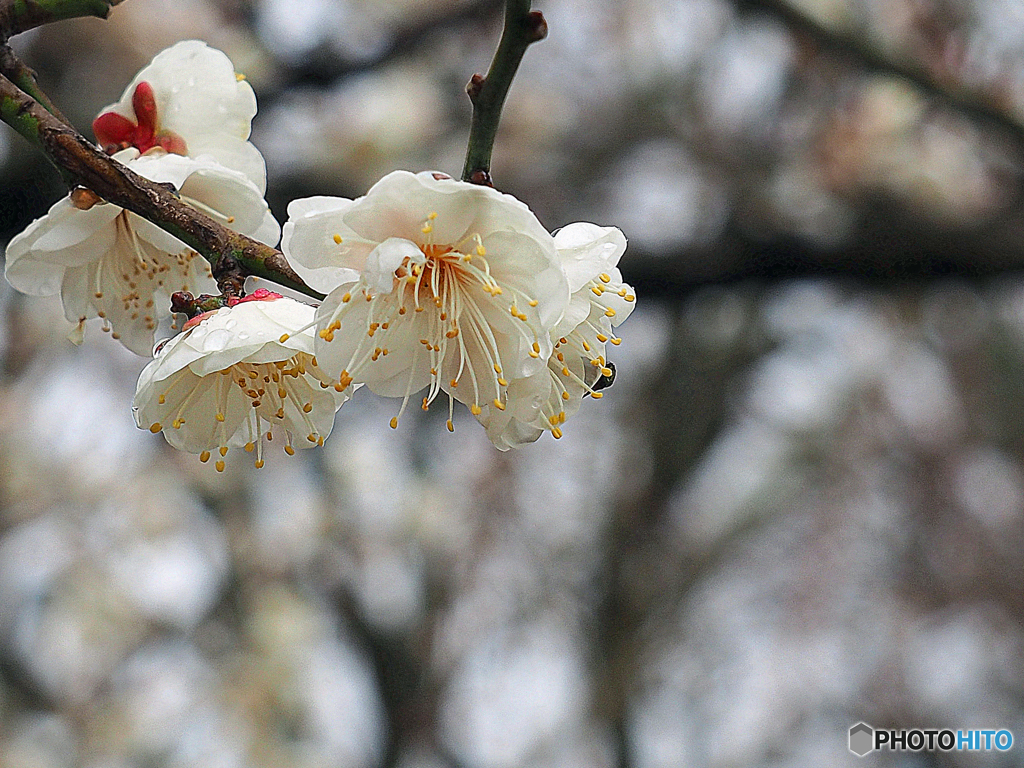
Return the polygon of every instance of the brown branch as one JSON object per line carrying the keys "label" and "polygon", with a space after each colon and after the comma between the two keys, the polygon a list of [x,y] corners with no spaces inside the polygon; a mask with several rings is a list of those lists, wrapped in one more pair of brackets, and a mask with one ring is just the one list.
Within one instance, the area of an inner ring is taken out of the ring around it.
{"label": "brown branch", "polygon": [[280,251],[229,229],[181,201],[176,194],[165,186],[145,179],[103,153],[72,128],[63,123],[5,77],[0,77],[0,117],[43,152],[67,179],[92,191],[102,199],[140,215],[164,229],[204,256],[210,263],[216,278],[232,292],[238,290],[245,274],[262,277],[319,299],[323,296],[309,288],[287,263]]}

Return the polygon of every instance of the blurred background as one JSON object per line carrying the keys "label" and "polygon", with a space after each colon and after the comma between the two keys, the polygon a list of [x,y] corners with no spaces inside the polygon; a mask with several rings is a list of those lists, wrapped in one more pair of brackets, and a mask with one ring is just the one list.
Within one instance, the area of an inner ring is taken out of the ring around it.
{"label": "blurred background", "polygon": [[[621,227],[631,242],[620,268],[640,298],[616,351],[617,383],[566,425],[565,437],[499,454],[465,412],[449,436],[441,414],[416,411],[388,430],[396,404],[363,391],[344,407],[324,449],[270,457],[262,471],[237,456],[222,476],[133,424],[129,404],[143,361],[91,327],[82,347],[72,347],[58,301],[23,297],[0,285],[0,764],[5,768],[605,768],[1021,765],[1019,743],[1008,754],[876,754],[860,762],[847,751],[847,728],[862,720],[879,727],[1007,728],[1024,741],[1024,6],[1010,0],[542,0],[550,36],[528,51],[505,110],[493,168],[497,186],[528,202],[549,229],[580,220]],[[270,205],[282,222],[289,199],[312,194],[358,195],[391,169],[461,171],[470,112],[464,83],[488,65],[501,25],[496,0],[125,0],[109,19],[57,23],[13,41],[55,102],[83,130],[155,53],[181,39],[200,38],[225,51],[255,87],[260,106],[252,138],[268,160]],[[55,171],[5,126],[0,127],[0,245],[65,193]]]}

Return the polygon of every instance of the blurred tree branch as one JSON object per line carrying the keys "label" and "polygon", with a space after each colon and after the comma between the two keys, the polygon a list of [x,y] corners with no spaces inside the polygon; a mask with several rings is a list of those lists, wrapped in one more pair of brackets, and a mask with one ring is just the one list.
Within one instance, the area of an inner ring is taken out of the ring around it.
{"label": "blurred tree branch", "polygon": [[0,4],[0,38],[5,42],[12,36],[51,22],[88,16],[107,18],[111,8],[124,0],[3,0]]}
{"label": "blurred tree branch", "polygon": [[817,46],[833,55],[852,61],[865,68],[907,80],[925,92],[964,114],[981,122],[999,128],[1010,135],[1019,145],[1024,146],[1024,125],[1009,115],[997,98],[967,87],[955,77],[939,77],[926,64],[915,61],[895,61],[889,54],[869,40],[841,33],[821,23],[784,0],[736,0],[739,8],[757,9],[780,19],[791,31],[812,41]]}

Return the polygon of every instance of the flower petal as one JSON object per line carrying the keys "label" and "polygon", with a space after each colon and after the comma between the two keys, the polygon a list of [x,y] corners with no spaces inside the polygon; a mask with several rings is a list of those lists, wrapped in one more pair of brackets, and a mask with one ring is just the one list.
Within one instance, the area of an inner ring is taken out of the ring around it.
{"label": "flower petal", "polygon": [[626,247],[626,239],[622,232],[614,227],[602,227],[590,223],[580,222],[567,225],[554,234],[554,241],[568,279],[570,291],[574,293],[589,281],[596,278],[602,272],[606,273],[615,268]]}

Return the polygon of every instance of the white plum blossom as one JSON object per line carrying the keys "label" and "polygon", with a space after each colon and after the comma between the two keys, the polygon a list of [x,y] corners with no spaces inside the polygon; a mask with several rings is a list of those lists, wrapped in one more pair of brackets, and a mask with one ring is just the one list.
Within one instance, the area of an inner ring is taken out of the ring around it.
{"label": "white plum blossom", "polygon": [[556,439],[562,436],[561,425],[578,410],[584,397],[602,398],[600,382],[609,383],[614,377],[614,370],[607,358],[607,343],[617,347],[622,341],[612,330],[627,318],[635,305],[635,293],[623,280],[617,264],[626,247],[625,237],[619,229],[580,222],[568,225],[555,234],[554,240],[572,295],[564,316],[552,332],[553,348],[546,368],[530,377],[511,381],[509,399],[523,404],[519,408],[485,412],[485,424],[490,440],[503,451],[532,441],[548,430]]}
{"label": "white plum blossom", "polygon": [[93,130],[99,144],[110,154],[134,146],[142,155],[157,146],[170,153],[195,157],[209,155],[223,166],[244,173],[264,194],[266,183],[265,163],[259,151],[248,141],[252,120],[257,110],[253,89],[234,69],[233,65],[225,54],[196,39],[180,42],[158,54],[130,83],[119,101],[106,107],[93,123]]}
{"label": "white plum blossom", "polygon": [[264,441],[279,440],[290,456],[295,449],[321,445],[332,429],[336,411],[350,395],[321,370],[314,355],[313,307],[261,289],[229,306],[192,318],[181,333],[167,341],[141,373],[133,405],[136,424],[155,433],[162,432],[170,445],[207,461],[216,451],[215,469],[224,471],[224,458],[232,446],[255,454],[255,467],[263,467]]}
{"label": "white plum blossom", "polygon": [[[314,198],[292,202],[282,241],[282,249],[297,272],[313,287],[329,294],[317,312],[316,354],[321,366],[344,387],[356,381],[380,395],[403,397],[402,410],[413,392],[428,388],[421,404],[425,410],[441,391],[449,396],[448,429],[452,429],[453,399],[465,403],[479,419],[487,409],[518,408],[508,383],[543,371],[555,345],[551,335],[569,303],[569,288],[553,238],[524,203],[491,188],[453,180],[440,174],[397,171],[384,177],[359,199]],[[401,411],[390,423],[396,428]]]}
{"label": "white plum blossom", "polygon": [[[97,316],[104,319],[104,327],[134,352],[150,356],[157,324],[170,315],[169,298],[174,291],[213,292],[216,288],[206,261],[179,240],[148,221],[117,206],[73,193],[60,201],[10,242],[6,250],[5,275],[13,287],[30,295],[52,295],[60,293],[66,317],[77,326],[77,340],[86,320]],[[268,244],[276,243],[281,229],[270,212],[259,188],[243,173],[221,166],[207,156],[199,158],[184,157],[155,147],[142,156],[135,147],[120,151],[113,157],[150,181],[172,184],[186,202],[231,228]]]}

